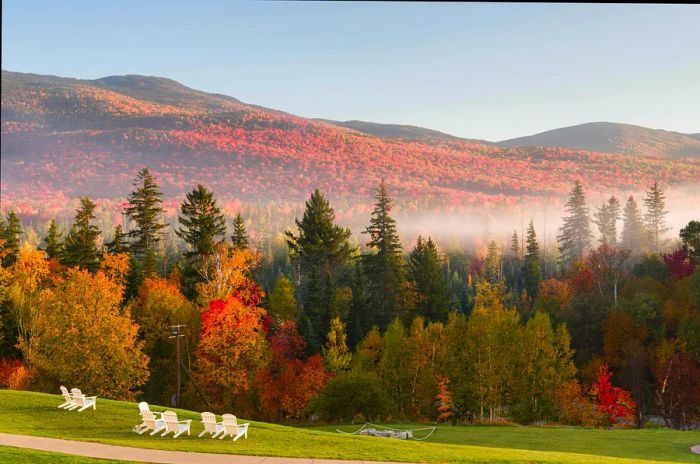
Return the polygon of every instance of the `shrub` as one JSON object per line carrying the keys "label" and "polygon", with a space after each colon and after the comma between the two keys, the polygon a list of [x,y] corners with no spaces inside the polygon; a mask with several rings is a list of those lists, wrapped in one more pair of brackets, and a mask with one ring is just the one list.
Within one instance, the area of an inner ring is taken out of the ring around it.
{"label": "shrub", "polygon": [[381,380],[376,374],[363,372],[351,372],[342,374],[329,380],[324,390],[310,403],[309,411],[316,414],[324,421],[351,421],[358,417],[366,418],[370,420],[383,417],[386,413],[388,400],[381,384]]}

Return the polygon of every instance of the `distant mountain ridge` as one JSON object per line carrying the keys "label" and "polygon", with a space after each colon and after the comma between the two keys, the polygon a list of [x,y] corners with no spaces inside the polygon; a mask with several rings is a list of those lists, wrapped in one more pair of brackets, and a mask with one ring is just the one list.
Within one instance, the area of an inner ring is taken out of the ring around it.
{"label": "distant mountain ridge", "polygon": [[562,147],[594,151],[677,157],[681,156],[700,157],[700,134],[687,134],[627,124],[604,122],[592,122],[573,126],[556,129],[528,136],[515,138],[498,142],[497,145],[509,147],[524,146]]}
{"label": "distant mountain ridge", "polygon": [[466,139],[420,127],[355,121],[343,122],[314,120],[250,104],[228,96],[194,90],[167,78],[131,75],[86,80],[2,71],[2,101],[1,182],[2,206],[49,214],[51,208],[65,208],[69,199],[84,195],[105,199],[125,197],[136,172],[145,165],[153,171],[167,198],[174,201],[198,183],[206,184],[223,201],[239,202],[268,201],[301,202],[316,188],[347,205],[370,201],[378,181],[385,179],[397,201],[419,210],[453,210],[491,203],[512,205],[523,200],[565,195],[575,180],[581,180],[590,191],[608,192],[614,189],[640,189],[657,179],[667,184],[695,182],[700,178],[700,158],[680,158],[660,153],[658,145],[643,157],[617,153],[553,147],[513,147]]}

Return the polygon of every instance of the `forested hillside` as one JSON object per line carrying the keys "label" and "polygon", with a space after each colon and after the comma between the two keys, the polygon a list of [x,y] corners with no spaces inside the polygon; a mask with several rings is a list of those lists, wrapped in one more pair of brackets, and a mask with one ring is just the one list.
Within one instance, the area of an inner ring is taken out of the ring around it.
{"label": "forested hillside", "polygon": [[66,199],[84,195],[107,199],[124,198],[126,183],[136,169],[148,166],[161,184],[167,199],[180,198],[191,186],[201,182],[213,189],[224,202],[277,200],[300,203],[313,188],[319,188],[331,198],[350,203],[357,200],[368,201],[372,187],[383,178],[393,187],[398,204],[417,209],[463,209],[471,205],[504,204],[551,195],[563,195],[574,180],[581,180],[593,191],[633,189],[657,180],[669,185],[700,179],[700,159],[670,158],[654,153],[634,156],[560,148],[502,147],[459,139],[422,138],[418,140],[369,136],[358,131],[242,103],[234,98],[196,91],[168,79],[140,76],[116,76],[90,81],[2,71],[2,186],[3,208],[13,207],[23,215],[47,217],[60,213],[68,215]]}

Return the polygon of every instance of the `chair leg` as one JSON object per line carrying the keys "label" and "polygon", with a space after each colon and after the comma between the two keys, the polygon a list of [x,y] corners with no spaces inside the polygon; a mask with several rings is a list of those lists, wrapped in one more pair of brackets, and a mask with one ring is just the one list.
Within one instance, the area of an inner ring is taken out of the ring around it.
{"label": "chair leg", "polygon": [[138,433],[140,435],[141,435],[147,431],[148,429],[147,427],[143,427]]}
{"label": "chair leg", "polygon": [[198,436],[200,438],[206,433],[206,429],[205,431],[201,432]]}

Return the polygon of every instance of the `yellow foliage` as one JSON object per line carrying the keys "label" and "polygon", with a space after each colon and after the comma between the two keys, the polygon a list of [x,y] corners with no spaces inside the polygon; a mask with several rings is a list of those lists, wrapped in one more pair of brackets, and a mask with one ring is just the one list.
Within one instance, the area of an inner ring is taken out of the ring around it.
{"label": "yellow foliage", "polygon": [[40,294],[39,303],[41,310],[37,316],[30,340],[20,342],[29,362],[45,379],[80,388],[87,394],[120,399],[132,399],[135,394],[134,389],[145,382],[149,375],[147,370],[148,358],[141,352],[141,343],[136,340],[138,326],[131,321],[129,311],[121,312],[120,305],[124,288],[122,284],[109,279],[103,271],[93,275],[86,271],[75,268],[67,270],[65,278],[54,287],[45,289]]}

